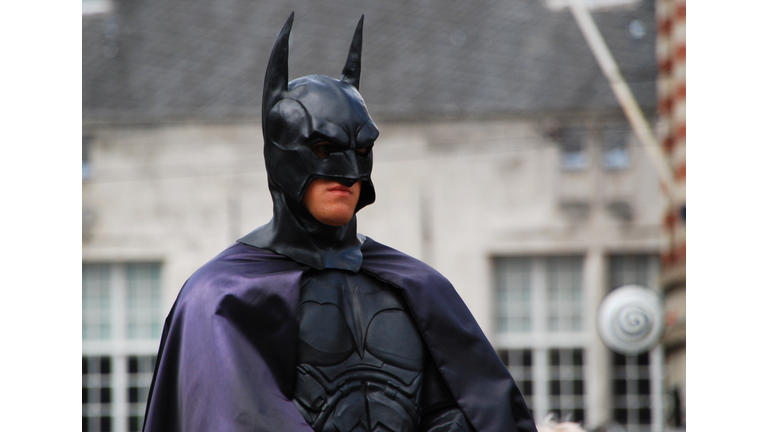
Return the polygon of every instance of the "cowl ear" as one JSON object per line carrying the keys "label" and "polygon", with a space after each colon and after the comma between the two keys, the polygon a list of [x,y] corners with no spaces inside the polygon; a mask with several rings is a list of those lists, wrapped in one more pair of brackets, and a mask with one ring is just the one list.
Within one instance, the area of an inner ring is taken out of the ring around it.
{"label": "cowl ear", "polygon": [[364,15],[362,15],[357,25],[349,51],[348,57],[344,68],[339,79],[352,85],[359,90],[361,67],[362,34]]}
{"label": "cowl ear", "polygon": [[292,12],[281,31],[276,41],[269,59],[263,90],[262,101],[262,121],[264,126],[267,114],[273,105],[283,98],[284,93],[287,92],[288,76],[288,57],[289,45],[288,43],[294,17],[294,13]]}

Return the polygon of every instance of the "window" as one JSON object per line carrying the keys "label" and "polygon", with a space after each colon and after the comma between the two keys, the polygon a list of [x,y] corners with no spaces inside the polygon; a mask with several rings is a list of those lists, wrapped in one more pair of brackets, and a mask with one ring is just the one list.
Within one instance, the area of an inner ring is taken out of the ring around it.
{"label": "window", "polygon": [[649,362],[649,356],[647,352],[636,356],[626,356],[613,353],[612,364],[613,377],[612,382],[612,414],[615,421],[626,426],[628,431],[649,431],[651,423],[651,380]]}
{"label": "window", "polygon": [[[532,316],[534,297],[532,293],[535,288],[543,292],[543,296],[539,295],[541,301],[546,302],[546,330],[550,332],[578,332],[582,330],[582,257],[571,257],[530,258],[526,257],[500,258],[495,261],[496,280],[497,332],[502,333],[529,332],[533,331]],[[538,287],[533,288],[534,280],[540,282]],[[531,273],[538,272],[535,279]]]}
{"label": "window", "polygon": [[128,431],[142,431],[143,421],[149,391],[154,371],[156,356],[128,356]]}
{"label": "window", "polygon": [[111,357],[103,356],[93,356],[91,357],[83,357],[82,366],[83,381],[82,386],[83,421],[83,431],[110,431],[112,418],[111,413]]}
{"label": "window", "polygon": [[91,137],[87,136],[83,136],[82,143],[82,179],[85,180],[89,178],[91,174],[90,155]]}
{"label": "window", "polygon": [[102,264],[93,264],[95,265],[83,266],[82,283],[82,334],[83,340],[106,340],[111,338],[111,295],[110,266]]}
{"label": "window", "polygon": [[[662,414],[661,407],[653,402],[655,386],[656,399],[661,400],[661,388],[660,375],[662,359],[660,355],[652,356],[652,352],[647,352],[636,355],[627,356],[612,352],[611,369],[611,413],[613,420],[625,427],[627,432],[649,432],[653,422],[660,423]],[[648,255],[616,255],[610,257],[610,290],[629,284],[635,284],[655,289],[658,272],[658,260],[656,256]],[[660,372],[654,375],[654,370]]]}
{"label": "window", "polygon": [[579,422],[584,421],[587,415],[585,401],[586,387],[584,373],[586,340],[583,322],[583,256],[557,256],[553,257],[518,257],[498,258],[494,260],[496,283],[496,312],[497,352],[517,383],[530,409],[538,419],[554,411],[560,418]]}
{"label": "window", "polygon": [[126,294],[127,300],[126,306],[128,339],[157,339],[161,336],[160,309],[160,265],[152,265],[130,264],[126,266],[127,286]]}
{"label": "window", "polygon": [[497,331],[502,333],[509,332],[526,332],[531,331],[531,279],[530,274],[532,261],[528,258],[498,260],[496,268],[497,274]]}
{"label": "window", "polygon": [[583,371],[584,361],[584,349],[549,349],[548,354],[548,398],[549,412],[553,412],[559,419],[577,422],[583,422],[585,417],[584,384],[585,380]]}
{"label": "window", "polygon": [[581,171],[587,169],[589,164],[586,142],[586,129],[581,126],[567,126],[561,129],[559,138],[561,150],[561,169],[569,171]]}
{"label": "window", "polygon": [[[564,421],[587,422],[590,417],[590,408],[586,402],[589,393],[610,399],[609,416],[628,432],[648,432],[662,429],[662,392],[663,360],[660,348],[634,356],[624,356],[611,352],[604,371],[588,369],[591,354],[604,352],[602,348],[596,350],[592,331],[586,319],[587,306],[583,256],[532,257],[499,257],[493,260],[495,283],[495,346],[500,358],[513,376],[536,420],[541,421],[551,412]],[[657,256],[644,254],[606,256],[606,288],[613,289],[628,284],[637,284],[655,289],[659,265]]]}
{"label": "window", "polygon": [[629,132],[629,126],[624,122],[613,122],[605,125],[602,131],[602,147],[603,167],[607,170],[620,170],[628,168],[630,164],[629,151],[628,152],[627,140]]}
{"label": "window", "polygon": [[657,284],[655,280],[658,273],[658,257],[650,255],[615,255],[610,257],[610,290],[629,284],[635,284],[651,288],[655,288]]}
{"label": "window", "polygon": [[105,263],[84,263],[82,270],[82,320],[83,354],[82,410],[83,431],[141,431],[147,396],[152,377],[162,327],[161,290],[161,265],[157,263],[127,263],[123,264]]}
{"label": "window", "polygon": [[533,410],[529,402],[533,400],[533,353],[531,349],[522,349],[518,350],[512,349],[506,350],[498,350],[497,352],[503,364],[505,364],[513,377],[530,409],[533,415]]}
{"label": "window", "polygon": [[111,11],[112,5],[110,0],[82,0],[82,15],[87,15],[105,13]]}
{"label": "window", "polygon": [[582,303],[581,305],[582,257],[546,258],[547,294],[547,330],[555,332],[560,331],[581,331]]}

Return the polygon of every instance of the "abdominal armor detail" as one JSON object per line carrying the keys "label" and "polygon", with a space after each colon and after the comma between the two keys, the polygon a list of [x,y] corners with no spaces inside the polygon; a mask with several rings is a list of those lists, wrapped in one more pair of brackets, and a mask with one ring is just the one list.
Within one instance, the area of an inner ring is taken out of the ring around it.
{"label": "abdominal armor detail", "polygon": [[299,314],[300,325],[297,375],[293,400],[306,420],[316,432],[352,432],[417,431],[421,412],[419,404],[427,351],[418,329],[400,293],[393,288],[365,274],[327,269],[308,274],[302,287]]}

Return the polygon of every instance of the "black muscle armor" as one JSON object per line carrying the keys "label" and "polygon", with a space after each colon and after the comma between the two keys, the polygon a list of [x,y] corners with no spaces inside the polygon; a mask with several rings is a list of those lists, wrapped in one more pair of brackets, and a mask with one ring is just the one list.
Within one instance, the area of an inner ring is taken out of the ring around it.
{"label": "black muscle armor", "polygon": [[300,310],[299,354],[294,401],[310,425],[318,432],[332,432],[417,431],[419,421],[422,380],[428,354],[418,330],[401,295],[392,288],[368,275],[329,269],[308,274],[301,291]]}

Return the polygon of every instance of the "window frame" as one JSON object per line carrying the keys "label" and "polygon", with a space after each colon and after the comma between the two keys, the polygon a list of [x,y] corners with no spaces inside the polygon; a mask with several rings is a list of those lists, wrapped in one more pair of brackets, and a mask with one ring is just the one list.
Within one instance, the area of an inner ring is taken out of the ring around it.
{"label": "window frame", "polygon": [[[628,432],[648,432],[664,430],[664,397],[663,393],[664,359],[663,349],[660,344],[648,351],[634,355],[624,355],[608,350],[611,357],[608,363],[610,368],[609,377],[610,388],[608,394],[610,400],[609,411],[609,418],[618,423]],[[660,271],[660,260],[658,254],[640,253],[613,253],[607,256],[607,292],[628,284],[640,285],[659,292],[658,280]],[[637,392],[630,394],[629,390],[637,390],[632,383],[627,383],[627,394],[617,395],[613,384],[618,380],[639,380],[645,377],[649,380],[650,394],[643,396]],[[649,405],[650,415],[650,425],[630,421],[637,420],[643,404]],[[616,419],[617,409],[626,409],[628,421],[623,424]],[[648,365],[636,365],[637,358],[648,355]],[[621,366],[614,364],[617,356],[622,357],[628,365]],[[619,278],[616,267],[621,267],[626,273]],[[645,260],[644,268],[640,268],[638,261]],[[639,412],[631,414],[630,410]]]}
{"label": "window frame", "polygon": [[586,124],[577,123],[563,126],[558,132],[559,162],[560,169],[565,172],[583,172],[590,170],[590,155],[589,146],[590,131]]}
{"label": "window frame", "polygon": [[[82,358],[105,357],[110,358],[111,368],[109,387],[111,391],[110,411],[111,423],[111,430],[115,432],[127,432],[131,414],[128,391],[131,385],[128,367],[129,358],[137,356],[142,357],[157,355],[160,337],[149,337],[134,339],[128,339],[128,266],[138,264],[150,264],[159,266],[159,273],[158,277],[160,297],[159,319],[162,327],[163,317],[163,288],[164,266],[162,261],[93,262],[83,261],[83,273],[86,274],[85,266],[90,265],[106,266],[109,268],[110,318],[110,337],[106,339],[82,339]],[[86,417],[86,407],[83,406],[83,416]],[[84,386],[87,378],[84,374]]]}
{"label": "window frame", "polygon": [[[583,384],[583,392],[579,400],[586,421],[589,417],[588,395],[590,390],[587,384],[587,366],[590,344],[590,330],[585,319],[588,313],[586,275],[585,266],[587,255],[581,253],[575,254],[540,255],[510,255],[493,257],[494,301],[498,300],[501,276],[498,270],[504,261],[519,260],[530,261],[530,303],[531,331],[499,333],[497,316],[494,316],[494,325],[495,347],[501,358],[521,357],[512,351],[530,351],[532,361],[530,366],[505,363],[516,380],[515,372],[524,372],[523,381],[532,380],[532,397],[526,396],[526,403],[534,414],[534,418],[540,421],[553,409],[552,402],[557,396],[550,395],[550,377],[554,375],[553,368],[560,368],[549,364],[550,350],[580,350],[582,358],[579,374]],[[552,303],[548,295],[550,285],[547,281],[549,262],[556,259],[579,260],[581,304],[581,325],[579,330],[550,330],[548,323],[548,310]],[[496,314],[501,306],[497,304]]]}
{"label": "window frame", "polygon": [[82,180],[85,181],[90,179],[92,175],[92,162],[91,164],[92,155],[93,137],[90,135],[83,134],[82,139]]}
{"label": "window frame", "polygon": [[601,155],[601,164],[604,171],[613,172],[625,171],[631,168],[632,164],[632,155],[630,149],[630,142],[632,131],[629,124],[625,121],[611,121],[604,123],[600,129]]}

